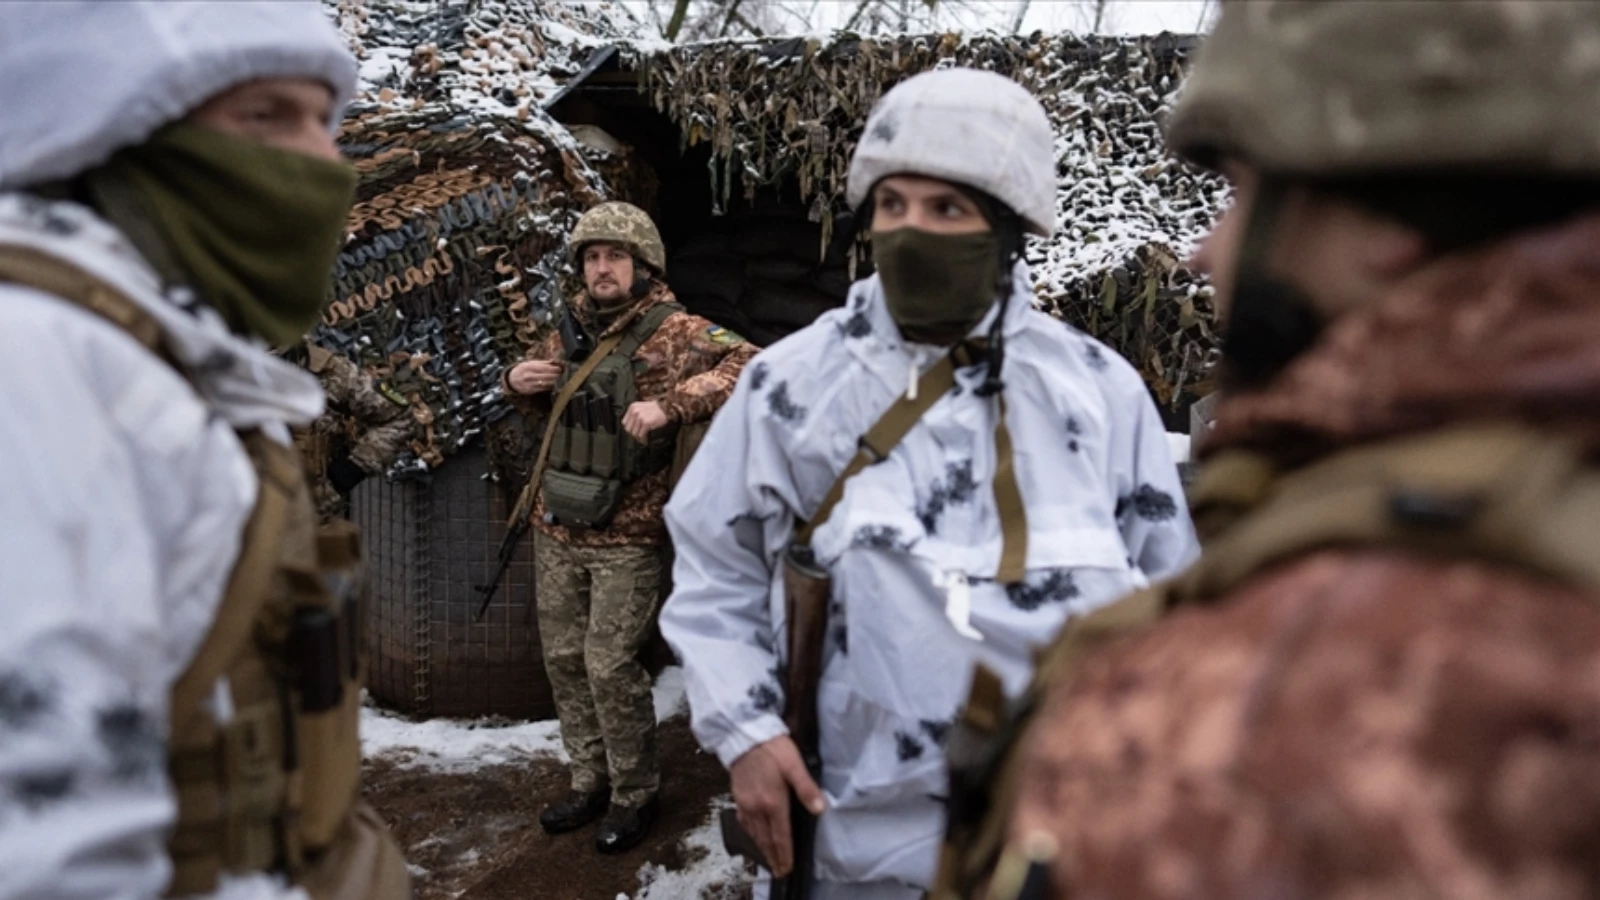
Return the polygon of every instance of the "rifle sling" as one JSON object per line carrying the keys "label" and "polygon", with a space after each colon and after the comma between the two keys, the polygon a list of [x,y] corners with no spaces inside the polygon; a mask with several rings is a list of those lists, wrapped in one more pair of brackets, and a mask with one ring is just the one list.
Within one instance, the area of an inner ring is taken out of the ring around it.
{"label": "rifle sling", "polygon": [[[794,540],[799,545],[809,545],[814,532],[826,521],[842,498],[848,481],[868,466],[886,459],[929,409],[954,386],[957,367],[973,364],[981,347],[975,341],[959,343],[919,377],[915,394],[902,394],[860,439],[856,453],[836,480],[811,518],[797,524]],[[995,440],[997,462],[993,486],[1002,532],[1002,553],[996,581],[1006,585],[1021,582],[1025,574],[1028,537],[1025,510],[1016,476],[1012,438],[1006,421],[1007,407],[1002,394],[999,401]]]}

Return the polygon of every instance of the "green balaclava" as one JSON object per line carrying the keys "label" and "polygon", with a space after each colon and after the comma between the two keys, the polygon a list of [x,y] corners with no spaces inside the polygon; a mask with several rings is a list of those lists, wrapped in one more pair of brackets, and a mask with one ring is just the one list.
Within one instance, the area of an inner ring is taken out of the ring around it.
{"label": "green balaclava", "polygon": [[350,165],[262,144],[199,125],[180,123],[164,128],[142,144],[118,151],[108,163],[88,175],[88,189],[101,212],[120,228],[169,283],[190,287],[238,333],[258,336],[277,348],[295,343],[315,324],[329,296],[333,266],[340,248],[358,176]]}
{"label": "green balaclava", "polygon": [[960,340],[980,321],[996,301],[1000,257],[998,236],[992,231],[963,234],[937,234],[911,227],[903,227],[888,231],[873,231],[871,235],[874,263],[881,280],[888,309],[906,340],[944,344]]}
{"label": "green balaclava", "polygon": [[[871,233],[875,266],[878,271],[891,317],[908,340],[945,346],[964,338],[1009,289],[1011,268],[1022,249],[1022,225],[1015,212],[985,192],[957,184],[958,188],[975,203],[990,226],[989,231],[955,235],[936,234],[909,227]],[[857,214],[858,220],[871,221],[871,202]]]}

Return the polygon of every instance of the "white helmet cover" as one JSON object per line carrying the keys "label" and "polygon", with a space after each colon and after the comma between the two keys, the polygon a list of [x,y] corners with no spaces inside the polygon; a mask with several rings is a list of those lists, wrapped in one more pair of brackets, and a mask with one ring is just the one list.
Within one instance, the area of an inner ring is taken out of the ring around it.
{"label": "white helmet cover", "polygon": [[1043,107],[1027,90],[1007,77],[965,67],[920,73],[889,90],[872,110],[851,163],[847,189],[849,205],[858,209],[878,180],[891,175],[917,175],[965,185],[988,193],[1014,210],[1024,221],[1030,233],[1047,237],[1054,232],[1056,179],[1053,132]]}
{"label": "white helmet cover", "polygon": [[312,78],[326,83],[336,95],[335,127],[356,86],[357,65],[320,0],[253,2],[151,0],[106,2],[54,0],[50,2],[0,2],[0,80],[6,100],[0,103],[0,190],[77,175],[107,160],[117,149],[141,143],[162,126],[179,119],[215,95],[249,80],[279,77]]}

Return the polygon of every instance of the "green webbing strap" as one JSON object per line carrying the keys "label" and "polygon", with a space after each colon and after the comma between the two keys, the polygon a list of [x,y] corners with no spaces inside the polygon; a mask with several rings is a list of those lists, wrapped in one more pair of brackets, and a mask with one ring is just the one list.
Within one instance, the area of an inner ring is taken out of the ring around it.
{"label": "green webbing strap", "polygon": [[996,579],[1000,584],[1015,584],[1024,581],[1028,544],[1028,533],[1025,509],[1016,476],[1012,440],[1007,421],[1007,406],[1003,394],[999,398],[998,418],[995,432],[996,466],[993,488],[1002,531],[1002,555]]}
{"label": "green webbing strap", "polygon": [[910,393],[902,394],[867,432],[859,439],[857,452],[834,483],[811,518],[798,524],[795,533],[795,543],[808,546],[816,529],[827,520],[842,498],[846,484],[850,479],[870,465],[885,459],[930,408],[955,385],[955,350],[942,357],[919,378],[914,400]]}
{"label": "green webbing strap", "polygon": [[622,332],[625,336],[618,350],[623,356],[631,358],[638,350],[671,315],[685,311],[681,305],[674,303],[660,303],[646,311],[641,317]]}
{"label": "green webbing strap", "polygon": [[[957,345],[919,378],[914,400],[909,393],[901,395],[858,442],[858,450],[832,486],[811,518],[798,524],[793,538],[797,544],[808,545],[816,529],[827,520],[842,498],[847,482],[866,467],[886,459],[928,410],[954,386],[956,366],[972,364],[977,347],[972,341]],[[995,439],[997,459],[994,486],[997,508],[1001,521],[1003,541],[1000,567],[996,580],[1006,584],[1021,582],[1025,571],[1027,546],[1026,516],[1015,474],[1013,447],[1006,421],[1006,406],[1001,396]]]}

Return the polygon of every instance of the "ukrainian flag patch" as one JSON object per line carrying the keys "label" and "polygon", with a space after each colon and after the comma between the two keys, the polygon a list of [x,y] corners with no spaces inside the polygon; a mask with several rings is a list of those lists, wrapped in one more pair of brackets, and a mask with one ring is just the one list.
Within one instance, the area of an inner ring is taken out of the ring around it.
{"label": "ukrainian flag patch", "polygon": [[746,342],[743,337],[721,326],[711,325],[706,330],[705,337],[712,343],[720,345],[734,345]]}

